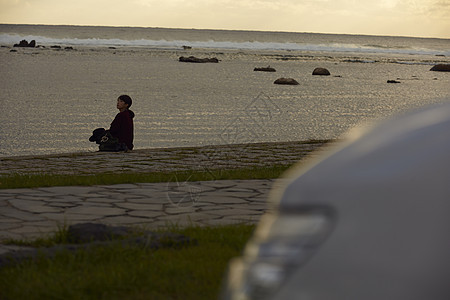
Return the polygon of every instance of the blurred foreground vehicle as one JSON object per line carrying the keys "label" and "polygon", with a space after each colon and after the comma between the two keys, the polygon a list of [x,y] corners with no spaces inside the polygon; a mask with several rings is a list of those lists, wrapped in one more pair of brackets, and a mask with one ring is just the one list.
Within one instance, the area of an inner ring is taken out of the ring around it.
{"label": "blurred foreground vehicle", "polygon": [[450,102],[400,117],[383,123],[351,138],[349,142],[310,165],[290,172],[288,185],[272,194],[271,200],[275,207],[274,211],[263,216],[242,257],[232,261],[224,288],[223,299],[242,300],[246,299],[367,300],[439,300],[450,299]]}

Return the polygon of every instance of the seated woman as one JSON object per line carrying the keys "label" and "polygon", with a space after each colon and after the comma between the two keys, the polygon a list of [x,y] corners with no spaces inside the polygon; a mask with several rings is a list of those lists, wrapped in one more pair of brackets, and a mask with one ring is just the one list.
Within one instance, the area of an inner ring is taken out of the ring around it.
{"label": "seated woman", "polygon": [[113,121],[110,126],[109,132],[110,132],[112,136],[118,139],[119,144],[123,145],[125,151],[134,149],[133,141],[134,137],[134,126],[133,119],[135,115],[129,108],[132,104],[132,100],[130,96],[126,95],[120,95],[117,100],[117,109],[119,109],[119,113],[118,113]]}

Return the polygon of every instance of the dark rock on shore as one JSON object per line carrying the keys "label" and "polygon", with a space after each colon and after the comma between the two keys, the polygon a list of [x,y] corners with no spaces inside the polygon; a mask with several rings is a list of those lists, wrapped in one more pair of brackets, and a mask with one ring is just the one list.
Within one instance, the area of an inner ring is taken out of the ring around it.
{"label": "dark rock on shore", "polygon": [[215,58],[198,58],[193,56],[185,57],[181,56],[180,58],[179,56],[179,61],[182,62],[200,63],[218,63],[219,61],[218,59],[214,57]]}
{"label": "dark rock on shore", "polygon": [[387,80],[387,83],[402,83],[400,81],[394,80]]}
{"label": "dark rock on shore", "polygon": [[267,67],[255,67],[253,71],[271,72],[275,72],[277,71],[273,68],[269,66]]}
{"label": "dark rock on shore", "polygon": [[14,47],[32,47],[32,48],[36,47],[36,42],[37,41],[33,40],[28,43],[28,41],[27,40],[23,40],[18,43],[20,44],[14,44]]}
{"label": "dark rock on shore", "polygon": [[280,78],[276,80],[275,79],[274,84],[287,85],[299,85],[299,84],[295,79],[291,78]]}
{"label": "dark rock on shore", "polygon": [[61,251],[69,251],[73,252],[82,249],[89,249],[100,246],[105,247],[105,246],[122,245],[123,247],[134,246],[142,247],[152,249],[158,249],[164,247],[168,247],[175,248],[189,245],[196,244],[196,241],[184,235],[172,233],[159,233],[146,231],[138,235],[129,228],[122,226],[107,226],[102,224],[86,223],[69,226],[68,233],[68,241],[72,244],[64,244],[47,248],[30,248],[23,250],[10,252],[0,255],[0,268],[6,266],[16,263],[19,263],[24,260],[33,259],[44,256],[51,259],[57,253]]}
{"label": "dark rock on shore", "polygon": [[193,47],[184,45],[181,47],[185,50],[188,50],[193,49],[191,48]]}
{"label": "dark rock on shore", "polygon": [[448,72],[450,72],[450,64],[439,64],[434,66],[429,70],[431,71]]}
{"label": "dark rock on shore", "polygon": [[52,49],[61,49],[61,46],[55,45],[49,47]]}
{"label": "dark rock on shore", "polygon": [[121,226],[117,226],[113,227],[102,224],[90,223],[81,223],[79,224],[71,225],[68,229],[68,238],[69,242],[74,243],[85,243],[93,241],[102,241],[109,240],[115,238],[120,238],[125,236],[131,232],[127,227]]}
{"label": "dark rock on shore", "polygon": [[329,76],[330,74],[330,73],[327,69],[323,68],[315,68],[312,74],[312,75]]}

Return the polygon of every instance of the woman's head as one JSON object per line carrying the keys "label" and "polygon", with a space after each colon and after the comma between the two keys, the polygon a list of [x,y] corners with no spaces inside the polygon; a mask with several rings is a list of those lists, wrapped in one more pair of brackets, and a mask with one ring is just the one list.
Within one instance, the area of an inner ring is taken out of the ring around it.
{"label": "woman's head", "polygon": [[128,103],[128,107],[129,109],[132,104],[132,100],[130,96],[126,95],[122,95],[118,97],[118,100],[120,100],[126,103],[127,105]]}

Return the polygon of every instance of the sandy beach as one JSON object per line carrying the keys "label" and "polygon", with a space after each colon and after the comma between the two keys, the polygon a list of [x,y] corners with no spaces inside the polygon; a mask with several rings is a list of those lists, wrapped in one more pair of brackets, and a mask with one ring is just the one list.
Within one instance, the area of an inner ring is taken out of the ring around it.
{"label": "sandy beach", "polygon": [[[302,141],[312,139],[337,139],[353,127],[426,105],[446,101],[450,98],[450,78],[447,73],[428,71],[436,63],[449,63],[449,57],[423,53],[411,55],[399,48],[387,53],[381,45],[377,53],[361,52],[356,46],[351,50],[360,52],[337,52],[331,48],[326,51],[260,50],[254,49],[159,48],[155,47],[74,45],[71,49],[53,49],[51,43],[39,48],[13,48],[10,43],[0,48],[1,71],[0,78],[2,113],[0,120],[0,157],[97,151],[97,146],[87,141],[93,130],[99,127],[108,128],[117,111],[114,104],[120,94],[129,94],[133,99],[132,109],[135,113],[135,149],[144,149],[271,142]],[[217,58],[219,63],[196,64],[179,62],[179,56],[192,56],[204,58]],[[295,86],[281,86],[273,83],[280,77],[293,78],[301,84]],[[331,76],[311,76],[316,66],[330,70]],[[270,65],[276,72],[253,72],[254,67],[266,67]],[[387,80],[396,80],[400,84],[388,84]],[[278,36],[274,35],[277,42],[281,42]],[[424,45],[427,41],[417,40]]]}

